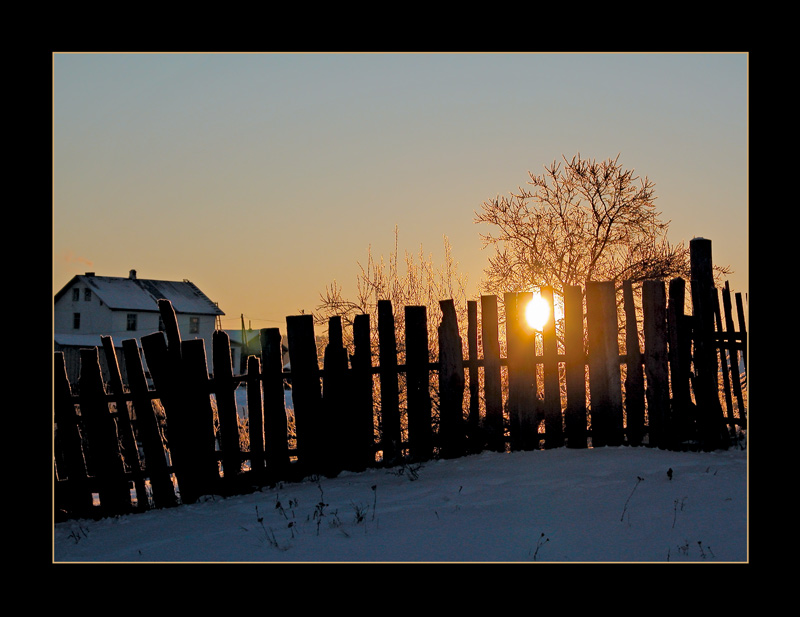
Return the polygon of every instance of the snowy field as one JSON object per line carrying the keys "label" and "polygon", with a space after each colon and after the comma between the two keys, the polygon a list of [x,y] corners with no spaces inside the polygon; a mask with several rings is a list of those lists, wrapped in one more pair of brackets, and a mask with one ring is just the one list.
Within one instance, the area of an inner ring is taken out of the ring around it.
{"label": "snowy field", "polygon": [[401,467],[311,479],[229,499],[209,496],[196,504],[96,521],[82,520],[55,524],[53,539],[53,562],[572,562],[694,562],[715,563],[748,561],[748,496],[747,451],[737,449],[707,453],[671,452],[654,449],[621,447],[580,450],[561,449],[504,454],[485,453],[454,460],[431,461],[419,467]]}

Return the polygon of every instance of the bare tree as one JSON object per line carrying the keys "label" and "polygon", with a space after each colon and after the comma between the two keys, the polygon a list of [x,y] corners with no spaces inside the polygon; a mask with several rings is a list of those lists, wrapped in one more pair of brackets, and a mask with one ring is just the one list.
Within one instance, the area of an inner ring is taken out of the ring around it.
{"label": "bare tree", "polygon": [[[372,315],[371,324],[375,336],[377,332],[377,304],[379,300],[391,300],[394,311],[399,345],[403,342],[402,329],[404,321],[403,306],[420,305],[427,307],[429,332],[433,336],[441,318],[439,300],[454,299],[459,315],[459,324],[466,327],[467,277],[458,271],[458,263],[454,260],[448,238],[443,236],[444,260],[440,265],[435,264],[431,254],[425,255],[422,246],[416,256],[407,252],[404,255],[404,271],[401,266],[398,244],[398,230],[395,226],[395,248],[388,258],[374,258],[370,246],[366,265],[358,263],[359,271],[356,278],[356,292],[354,297],[344,297],[342,285],[334,280],[320,295],[320,302],[315,311],[315,320],[318,325],[327,325],[330,316],[341,316],[345,331],[346,343],[350,340],[353,320],[358,313]],[[431,336],[429,340],[432,346],[437,340]]]}
{"label": "bare tree", "polygon": [[578,154],[570,160],[555,161],[540,175],[530,174],[529,188],[520,188],[507,197],[500,196],[482,203],[482,212],[476,213],[475,222],[492,225],[496,230],[481,236],[485,246],[496,248],[485,271],[483,291],[496,293],[513,290],[529,290],[540,285],[550,285],[559,292],[567,285],[582,285],[588,280],[622,281],[626,280],[665,279],[688,274],[688,248],[682,244],[672,245],[666,239],[669,222],[662,221],[655,207],[654,184],[647,178],[642,179],[618,163],[619,157],[602,161],[584,159]]}

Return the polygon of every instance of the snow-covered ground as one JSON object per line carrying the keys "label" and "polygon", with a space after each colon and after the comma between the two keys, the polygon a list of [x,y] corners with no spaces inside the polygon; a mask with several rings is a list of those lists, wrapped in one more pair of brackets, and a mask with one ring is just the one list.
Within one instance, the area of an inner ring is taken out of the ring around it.
{"label": "snow-covered ground", "polygon": [[503,454],[485,453],[454,460],[432,461],[418,467],[370,470],[360,474],[344,473],[335,478],[314,478],[225,499],[211,496],[196,504],[96,521],[78,520],[55,524],[53,540],[53,562],[615,562],[744,562],[748,560],[748,506],[747,451],[736,449],[709,453],[673,452],[654,449],[621,447],[580,450],[561,449]]}

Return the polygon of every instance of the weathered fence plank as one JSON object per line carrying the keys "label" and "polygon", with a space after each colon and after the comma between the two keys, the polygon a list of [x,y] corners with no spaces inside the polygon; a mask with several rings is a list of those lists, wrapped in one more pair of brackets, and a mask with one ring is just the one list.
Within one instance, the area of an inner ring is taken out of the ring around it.
{"label": "weathered fence plank", "polygon": [[402,453],[400,448],[402,444],[399,399],[398,365],[395,321],[391,302],[387,300],[379,300],[377,304],[378,320],[379,351],[380,377],[380,436],[384,463],[390,465],[398,461]]}
{"label": "weathered fence plank", "polygon": [[[195,501],[202,496],[222,493],[213,410],[211,402],[208,368],[204,341],[199,339],[181,341],[182,395],[186,405],[183,409],[186,413],[183,424],[188,437],[186,444],[191,462],[189,468],[185,470],[184,476],[190,478],[190,498]],[[178,476],[182,501],[184,494],[184,488]],[[167,418],[169,426],[169,412]]]}
{"label": "weathered fence plank", "polygon": [[[731,378],[734,396],[736,397],[740,418],[744,418],[745,414],[745,408],[741,380],[739,360],[739,350],[743,345],[743,341],[738,343],[738,339],[741,333],[736,334],[736,327],[733,319],[731,295],[729,285],[726,281],[722,294],[727,336],[730,346],[729,350],[730,358]],[[730,426],[733,431],[735,426]]]}
{"label": "weathered fence plank", "polygon": [[367,313],[354,316],[353,329],[354,352],[351,358],[353,392],[351,402],[353,408],[352,443],[350,450],[352,454],[350,466],[352,470],[356,471],[364,469],[375,464],[375,429],[373,411],[373,402],[372,346],[371,342],[370,317]]}
{"label": "weathered fence plank", "polygon": [[409,457],[411,461],[424,461],[433,457],[432,406],[430,392],[430,382],[427,310],[426,306],[406,306],[404,315],[405,325],[407,405]]}
{"label": "weathered fence plank", "polygon": [[227,491],[232,490],[230,486],[242,470],[241,446],[239,432],[239,423],[235,395],[236,384],[233,379],[232,359],[229,336],[225,331],[215,330],[212,335],[214,390],[219,424],[218,439],[221,451],[223,482]]}
{"label": "weathered fence plank", "polygon": [[510,446],[512,450],[527,450],[538,448],[539,444],[538,426],[539,420],[537,405],[537,385],[534,361],[534,336],[526,331],[522,324],[526,305],[532,297],[531,292],[504,293],[506,328],[508,380],[508,397]]}
{"label": "weathered fence plank", "polygon": [[632,281],[623,281],[623,302],[625,315],[626,341],[625,411],[626,415],[626,435],[628,445],[640,446],[643,442],[645,431],[645,406],[644,369],[639,340],[639,331],[634,300]]}
{"label": "weathered fence plank", "polygon": [[126,471],[128,470],[132,473],[137,497],[135,509],[140,510],[147,510],[149,505],[144,478],[141,472],[141,468],[138,449],[125,394],[118,360],[112,337],[108,336],[101,336],[101,343],[104,353],[109,374],[109,384],[115,399],[116,411],[116,422],[119,439],[119,446]]}
{"label": "weathered fence plank", "polygon": [[137,428],[138,437],[142,445],[145,475],[149,477],[153,500],[156,508],[177,506],[177,500],[167,463],[165,448],[145,376],[138,345],[135,339],[127,339],[122,341],[123,352],[125,360],[128,383],[131,393]]}
{"label": "weathered fence plank", "polygon": [[729,442],[718,394],[718,372],[717,351],[714,342],[714,309],[713,296],[715,292],[713,280],[713,265],[711,257],[711,241],[703,238],[694,238],[690,242],[691,285],[694,333],[694,388],[697,405],[697,419],[700,444],[703,449],[708,451],[728,447]]}
{"label": "weathered fence plank", "polygon": [[110,412],[102,377],[97,348],[80,349],[81,369],[79,381],[80,394],[79,395],[81,414],[88,444],[89,473],[96,479],[101,511],[106,515],[128,513],[132,509],[130,491],[122,457],[118,447],[119,439],[116,423]]}
{"label": "weathered fence plank", "polygon": [[696,437],[692,407],[690,382],[691,348],[692,325],[690,316],[685,315],[685,281],[681,278],[674,278],[669,282],[668,321],[670,379],[672,395],[671,404],[670,443],[677,444],[692,442]]}
{"label": "weathered fence plank", "polygon": [[650,438],[649,445],[664,449],[670,446],[669,372],[668,361],[666,304],[666,294],[664,282],[649,280],[643,283],[642,293],[644,344],[644,362],[647,385],[646,391],[647,399]]}
{"label": "weathered fence plank", "polygon": [[623,416],[621,392],[617,318],[614,282],[606,282],[586,281],[586,316],[588,332],[588,355],[591,414],[592,447],[618,446],[623,444]]}
{"label": "weathered fence plank", "polygon": [[471,453],[481,452],[485,446],[485,440],[482,432],[480,418],[480,383],[478,361],[478,318],[477,301],[469,300],[467,304],[467,337],[469,392],[469,408],[467,420],[467,450]]}
{"label": "weathered fence plank", "polygon": [[481,299],[481,332],[484,366],[484,391],[485,405],[484,428],[487,447],[491,450],[501,452],[505,450],[504,420],[503,416],[501,359],[500,352],[497,297],[483,295]]}
{"label": "weathered fence plank", "polygon": [[251,473],[256,476],[255,481],[264,481],[266,476],[265,471],[264,428],[264,418],[261,379],[261,362],[259,356],[251,355],[247,357],[245,382],[246,396],[248,446]]}
{"label": "weathered fence plank", "polygon": [[439,347],[439,383],[440,417],[439,441],[441,457],[448,458],[463,456],[465,452],[466,440],[463,406],[465,382],[462,341],[458,328],[457,317],[453,300],[439,301],[443,319],[438,329]]}
{"label": "weathered fence plank", "polygon": [[540,290],[541,297],[547,302],[550,309],[550,316],[545,325],[542,334],[544,375],[543,376],[545,439],[545,448],[555,448],[564,446],[564,438],[559,374],[559,367],[554,304],[554,295],[553,288],[549,286],[543,286]]}
{"label": "weathered fence plank", "polygon": [[59,518],[65,516],[88,517],[93,507],[92,491],[89,482],[80,428],[68,378],[64,354],[57,351],[54,355],[54,404],[56,468],[57,476],[55,491],[55,508],[60,511]]}
{"label": "weathered fence plank", "polygon": [[324,469],[327,474],[334,475],[340,472],[345,467],[343,448],[347,433],[348,417],[351,413],[347,398],[350,392],[347,351],[343,344],[343,338],[341,316],[332,316],[328,323],[328,343],[325,349],[323,363],[324,370],[322,396],[323,400],[322,431],[325,436],[323,457],[325,457]]}
{"label": "weathered fence plank", "polygon": [[312,315],[287,316],[287,334],[291,367],[292,390],[297,448],[297,460],[304,472],[319,473],[322,462],[322,439],[321,428],[322,400],[321,383]]}
{"label": "weathered fence plank", "polygon": [[565,321],[564,329],[565,347],[565,376],[567,400],[565,418],[566,446],[572,448],[586,448],[587,445],[586,368],[586,354],[584,348],[584,325],[583,292],[580,286],[567,286],[564,291]]}
{"label": "weathered fence plank", "polygon": [[[286,476],[290,461],[289,446],[289,431],[284,388],[283,359],[280,332],[278,328],[266,328],[260,330],[261,360],[261,386],[263,390],[263,439],[267,476],[272,483]],[[252,395],[248,393],[248,399],[258,396],[253,388]]]}

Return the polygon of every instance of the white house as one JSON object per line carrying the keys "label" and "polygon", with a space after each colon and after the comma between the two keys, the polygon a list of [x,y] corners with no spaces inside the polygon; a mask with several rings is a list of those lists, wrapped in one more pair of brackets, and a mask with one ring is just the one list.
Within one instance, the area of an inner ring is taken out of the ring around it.
{"label": "white house", "polygon": [[[100,336],[111,336],[115,346],[119,348],[124,339],[139,339],[143,336],[164,329],[158,306],[158,299],[168,299],[174,308],[182,340],[197,338],[205,340],[209,371],[212,366],[212,335],[217,326],[217,319],[225,313],[189,280],[178,282],[137,278],[135,270],[131,270],[128,277],[97,276],[92,272],[74,276],[54,297],[54,347],[56,351],[64,351],[70,382],[78,379],[77,357],[79,348],[101,346]],[[122,353],[118,350],[118,360],[123,364]]]}

